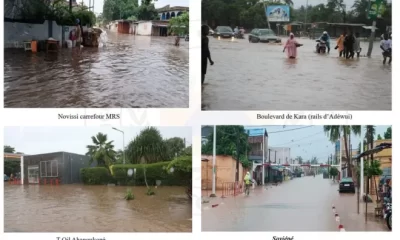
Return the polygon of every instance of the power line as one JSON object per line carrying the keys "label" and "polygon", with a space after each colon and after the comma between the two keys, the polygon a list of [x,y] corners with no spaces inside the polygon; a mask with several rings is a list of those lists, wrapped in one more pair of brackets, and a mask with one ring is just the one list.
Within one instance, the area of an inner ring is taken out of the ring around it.
{"label": "power line", "polygon": [[284,132],[292,131],[308,128],[316,126],[314,125],[310,125],[312,126],[307,126],[291,129],[284,130],[272,132],[267,133],[270,134]]}
{"label": "power line", "polygon": [[315,133],[300,139],[296,140],[292,140],[292,141],[281,144],[277,144],[277,145],[274,144],[274,146],[281,146],[283,145],[290,144],[296,142],[301,141],[310,137],[314,136],[323,132],[324,131],[320,131],[316,133]]}

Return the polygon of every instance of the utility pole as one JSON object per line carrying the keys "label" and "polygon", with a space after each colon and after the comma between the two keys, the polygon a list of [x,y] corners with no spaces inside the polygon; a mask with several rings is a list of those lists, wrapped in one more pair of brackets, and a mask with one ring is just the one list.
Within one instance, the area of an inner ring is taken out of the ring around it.
{"label": "utility pole", "polygon": [[[215,167],[216,163],[216,125],[214,125],[213,134],[213,152],[212,169],[212,195],[211,193],[210,197],[216,197],[216,171]],[[208,169],[208,166],[207,167]]]}
{"label": "utility pole", "polygon": [[[383,4],[384,4],[382,0],[371,0],[369,1],[368,10],[368,18],[372,18],[373,22],[372,21],[371,32],[371,36],[370,36],[368,49],[367,56],[370,57],[371,57],[372,52],[373,48],[373,44],[375,39],[376,25],[376,19],[381,17],[381,11]],[[372,4],[375,5],[375,9],[372,10],[371,8]],[[373,11],[377,11],[375,12],[371,12],[371,10]]]}
{"label": "utility pole", "polygon": [[267,11],[266,12],[267,8],[267,5],[265,4],[265,0],[263,0],[265,14],[268,26],[269,29],[271,29],[270,23],[268,18]]}
{"label": "utility pole", "polygon": [[275,149],[275,154],[274,163],[277,163],[276,158],[277,151]]}
{"label": "utility pole", "polygon": [[237,156],[236,167],[236,179],[235,177],[237,184],[239,181],[239,135],[240,137],[239,132],[240,131],[236,130],[237,139],[236,144],[236,156],[237,154],[236,158]]}
{"label": "utility pole", "polygon": [[268,183],[270,182],[271,176],[271,155],[270,157],[271,153],[271,149],[268,149],[269,153],[268,158],[269,163],[268,168]]}
{"label": "utility pole", "polygon": [[306,2],[305,20],[305,29],[307,32],[307,22],[308,18],[307,20],[308,16],[308,0]]}
{"label": "utility pole", "polygon": [[352,171],[351,173],[352,168],[351,163],[352,163],[352,159],[351,155],[352,151],[351,144],[351,130],[349,133],[349,141],[348,145],[349,153],[348,165],[349,165],[347,168],[347,173],[346,177],[349,177],[350,174],[352,178]]}

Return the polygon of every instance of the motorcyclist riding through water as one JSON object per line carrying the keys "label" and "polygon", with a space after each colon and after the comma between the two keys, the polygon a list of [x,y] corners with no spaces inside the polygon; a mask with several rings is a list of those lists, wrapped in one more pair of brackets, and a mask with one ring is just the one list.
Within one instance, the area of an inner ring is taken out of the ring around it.
{"label": "motorcyclist riding through water", "polygon": [[329,54],[330,50],[330,37],[327,32],[328,31],[324,31],[322,35],[319,40],[322,41],[324,41],[326,45],[328,51],[327,51]]}
{"label": "motorcyclist riding through water", "polygon": [[237,34],[239,33],[239,27],[237,25],[234,30],[234,33]]}

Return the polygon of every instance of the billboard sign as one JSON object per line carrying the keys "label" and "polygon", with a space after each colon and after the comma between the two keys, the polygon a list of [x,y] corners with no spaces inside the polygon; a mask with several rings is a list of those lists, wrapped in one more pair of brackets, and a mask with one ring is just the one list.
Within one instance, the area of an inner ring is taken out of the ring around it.
{"label": "billboard sign", "polygon": [[386,8],[386,7],[382,0],[371,0],[370,3],[368,14],[368,17],[371,19],[375,20],[378,18],[382,18],[382,14],[385,12]]}
{"label": "billboard sign", "polygon": [[290,20],[290,7],[287,5],[275,5],[271,6],[266,6],[266,10],[265,8],[267,18],[269,22],[289,22]]}

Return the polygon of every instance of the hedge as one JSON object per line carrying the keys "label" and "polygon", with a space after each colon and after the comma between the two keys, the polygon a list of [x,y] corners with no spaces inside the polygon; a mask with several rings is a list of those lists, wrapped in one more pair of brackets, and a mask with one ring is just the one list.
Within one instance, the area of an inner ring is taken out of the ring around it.
{"label": "hedge", "polygon": [[107,168],[103,167],[94,167],[90,168],[84,168],[80,169],[81,177],[82,180],[84,184],[95,185],[100,185],[109,183],[110,179],[111,181],[112,179]]}
{"label": "hedge", "polygon": [[[143,168],[146,168],[146,172],[147,182],[150,186],[156,185],[156,180],[161,180],[161,185],[168,186],[186,186],[188,182],[192,177],[192,173],[184,173],[181,171],[177,171],[171,172],[167,170],[168,166],[171,162],[157,162],[159,163],[147,164],[122,164],[114,165],[110,167],[111,172],[114,178],[119,184],[124,185],[129,185],[133,184],[138,185],[145,185],[145,182]],[[129,169],[136,169],[136,174],[129,177],[127,173]]]}

